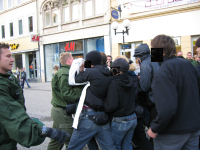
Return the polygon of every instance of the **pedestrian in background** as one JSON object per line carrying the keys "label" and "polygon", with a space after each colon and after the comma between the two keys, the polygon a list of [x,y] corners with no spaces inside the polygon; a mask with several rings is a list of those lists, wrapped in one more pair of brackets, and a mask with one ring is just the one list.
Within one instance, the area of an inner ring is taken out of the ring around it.
{"label": "pedestrian in background", "polygon": [[163,62],[160,67],[155,74],[153,79],[152,86],[153,95],[155,103],[157,114],[155,119],[151,123],[148,133],[150,137],[154,138],[154,150],[179,150],[184,149],[197,150],[199,141],[200,129],[200,101],[199,97],[198,76],[196,71],[194,67],[188,61],[184,59],[180,59],[175,56],[176,50],[175,44],[174,40],[170,37],[165,35],[157,35],[151,42],[151,48],[163,48]]}
{"label": "pedestrian in background", "polygon": [[179,58],[184,58],[185,59],[183,56],[183,55],[182,51],[177,51],[176,56]]}
{"label": "pedestrian in background", "polygon": [[24,85],[26,81],[28,88],[32,88],[31,87],[28,82],[27,77],[25,70],[25,67],[21,69],[20,77],[21,81],[21,85],[22,89],[24,89]]}
{"label": "pedestrian in background", "polygon": [[35,146],[41,144],[45,139],[45,137],[49,137],[58,141],[62,144],[68,136],[70,135],[62,131],[49,128],[45,126],[41,123],[36,122],[36,121],[31,119],[27,113],[25,108],[23,92],[18,83],[17,79],[11,74],[6,72],[11,71],[14,60],[11,55],[8,44],[0,44],[0,100],[0,150],[17,150],[17,143],[18,143],[28,148],[31,146]]}
{"label": "pedestrian in background", "polygon": [[17,79],[19,82],[20,84],[20,78],[19,80],[20,72],[19,67],[17,67],[16,70],[15,74],[17,75]]}
{"label": "pedestrian in background", "polygon": [[[52,97],[51,104],[53,105],[51,111],[51,116],[53,120],[53,124],[52,128],[55,129],[59,129],[68,133],[71,135],[73,131],[72,125],[73,121],[73,119],[71,115],[67,115],[66,110],[66,105],[68,105],[68,103],[75,103],[79,100],[83,87],[84,86],[71,86],[68,84],[69,70],[71,65],[73,61],[73,58],[70,52],[64,52],[60,54],[60,62],[62,66],[62,68],[57,71],[53,78],[51,82],[52,90]],[[54,140],[51,140],[48,146],[47,150],[61,150],[63,146],[63,145],[58,143]],[[67,149],[70,139],[70,138],[66,138],[65,145]]]}
{"label": "pedestrian in background", "polygon": [[112,67],[112,56],[111,55],[107,55],[107,65],[109,68]]}
{"label": "pedestrian in background", "polygon": [[186,61],[187,60],[195,67],[198,65],[196,61],[192,59],[192,53],[190,52],[188,52],[187,55]]}

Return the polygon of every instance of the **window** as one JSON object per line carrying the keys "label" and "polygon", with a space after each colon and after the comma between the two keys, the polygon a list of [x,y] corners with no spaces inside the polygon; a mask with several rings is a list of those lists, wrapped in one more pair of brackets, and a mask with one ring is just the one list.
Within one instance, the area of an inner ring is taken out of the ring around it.
{"label": "window", "polygon": [[104,45],[104,37],[99,37],[97,38],[93,38],[87,39],[85,40],[85,44],[86,48],[85,46],[87,53],[93,50],[95,50],[101,52],[105,52]]}
{"label": "window", "polygon": [[176,48],[176,52],[181,51],[181,37],[173,37],[173,39],[175,43]]}
{"label": "window", "polygon": [[200,38],[200,34],[199,36],[196,36],[192,37],[192,47],[193,51],[191,52],[193,52],[193,56],[196,55],[198,55],[197,50],[196,52],[197,47],[195,45],[197,39]]}
{"label": "window", "polygon": [[63,12],[64,14],[63,13],[64,17],[64,22],[68,22],[69,20],[69,7],[65,7],[64,9],[63,7]]}
{"label": "window", "polygon": [[5,28],[3,24],[1,27],[2,40],[3,39],[5,38]]}
{"label": "window", "polygon": [[21,4],[21,0],[17,0],[17,5]]}
{"label": "window", "polygon": [[45,12],[45,24],[46,26],[50,25],[50,11],[46,11],[48,12]]}
{"label": "window", "polygon": [[84,0],[84,5],[85,9],[84,7],[85,14],[85,18],[90,17],[97,15],[105,13],[104,12],[104,5],[105,1],[104,3],[105,0]]}
{"label": "window", "polygon": [[76,5],[72,5],[72,20],[76,20],[80,17],[78,17],[79,13],[78,4],[74,4]]}
{"label": "window", "polygon": [[85,4],[85,17],[89,17],[92,16],[92,0],[88,1],[86,1]]}
{"label": "window", "polygon": [[28,24],[29,32],[33,32],[33,17],[31,16],[29,17],[28,18]]}
{"label": "window", "polygon": [[13,23],[12,21],[9,25],[10,31],[10,37],[13,37]]}
{"label": "window", "polygon": [[11,8],[12,6],[12,0],[7,0],[8,2],[8,8]]}
{"label": "window", "polygon": [[0,0],[0,12],[3,11],[3,0]]}
{"label": "window", "polygon": [[103,3],[104,5],[104,1],[102,0],[95,0],[95,13],[96,15],[101,14],[105,11],[104,10],[103,7],[104,9]]}
{"label": "window", "polygon": [[52,17],[53,15],[53,24],[57,24],[58,22],[58,10],[53,10]]}
{"label": "window", "polygon": [[23,33],[22,23],[22,19],[20,20],[18,20],[19,33],[19,35],[22,35]]}

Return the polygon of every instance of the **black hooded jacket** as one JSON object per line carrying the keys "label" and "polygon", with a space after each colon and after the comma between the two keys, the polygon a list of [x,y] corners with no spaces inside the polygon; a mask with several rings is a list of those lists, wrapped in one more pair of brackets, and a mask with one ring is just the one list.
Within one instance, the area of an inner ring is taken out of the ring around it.
{"label": "black hooded jacket", "polygon": [[140,44],[135,50],[134,58],[135,57],[139,57],[141,59],[140,70],[140,78],[139,83],[141,91],[142,92],[147,92],[149,96],[149,99],[153,102],[154,102],[153,98],[153,94],[151,88],[151,84],[153,77],[155,73],[159,68],[160,67],[158,63],[156,62],[151,62],[150,50],[147,44]]}
{"label": "black hooded jacket", "polygon": [[139,87],[138,86],[138,77],[136,76],[134,77],[128,74],[128,73],[124,73],[116,76],[115,75],[110,85],[109,86],[107,97],[105,101],[104,106],[105,112],[110,113],[112,113],[112,116],[115,117],[121,117],[130,115],[134,113],[135,109],[135,102],[138,92]]}
{"label": "black hooded jacket", "polygon": [[112,77],[110,77],[110,72],[107,66],[105,65],[97,65],[92,68],[88,68],[83,72],[76,75],[75,80],[76,83],[82,83],[88,81],[90,82],[90,86],[87,88],[85,101],[84,104],[93,108],[93,109],[100,110],[104,110],[103,103],[103,102],[106,97],[108,89],[108,87],[111,81]]}

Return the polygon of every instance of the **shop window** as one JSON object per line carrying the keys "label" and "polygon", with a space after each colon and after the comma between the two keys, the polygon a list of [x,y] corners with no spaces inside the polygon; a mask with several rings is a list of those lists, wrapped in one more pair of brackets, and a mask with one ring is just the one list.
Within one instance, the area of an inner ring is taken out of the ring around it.
{"label": "shop window", "polygon": [[8,2],[8,8],[11,8],[12,6],[12,0],[7,0]]}
{"label": "shop window", "polygon": [[94,50],[101,52],[105,52],[104,45],[104,37],[97,37],[99,38],[94,38],[86,39],[85,41],[86,49],[87,53]]}
{"label": "shop window", "polygon": [[10,35],[10,37],[13,37],[13,22],[11,22],[10,24],[9,22]]}
{"label": "shop window", "polygon": [[71,52],[72,54],[83,53],[83,40],[79,40],[77,41],[69,41],[60,43],[60,53],[65,52]]}
{"label": "shop window", "polygon": [[22,35],[23,33],[22,20],[23,19],[19,20],[18,21],[19,33],[19,35]]}
{"label": "shop window", "polygon": [[0,0],[0,12],[3,11],[3,4],[4,6],[3,0]]}
{"label": "shop window", "polygon": [[1,29],[2,39],[6,38],[5,37],[5,26],[3,25],[2,24]]}
{"label": "shop window", "polygon": [[199,36],[196,36],[192,37],[192,48],[193,56],[196,55],[198,55],[197,50],[196,52],[197,47],[195,45],[197,39],[200,38],[200,34]]}
{"label": "shop window", "polygon": [[176,48],[176,52],[181,51],[181,37],[173,37],[175,44]]}
{"label": "shop window", "polygon": [[28,24],[29,32],[33,32],[33,17],[31,16],[29,17],[28,18]]}

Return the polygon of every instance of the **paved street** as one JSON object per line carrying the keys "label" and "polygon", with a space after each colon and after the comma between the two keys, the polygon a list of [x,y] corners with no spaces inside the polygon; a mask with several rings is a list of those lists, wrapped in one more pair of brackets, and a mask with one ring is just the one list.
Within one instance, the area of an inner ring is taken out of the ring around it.
{"label": "paved street", "polygon": [[[52,120],[50,113],[52,105],[50,104],[52,96],[51,83],[49,82],[46,83],[30,83],[31,88],[27,88],[27,85],[25,85],[24,93],[25,99],[25,103],[27,111],[30,117],[35,117],[42,121],[46,126],[51,127],[53,123]],[[29,150],[27,149],[34,150],[46,150],[47,148],[47,146],[50,140],[49,138],[46,138],[45,142],[38,146],[33,147],[29,148],[25,148],[20,145],[16,146],[18,147],[18,150]],[[85,147],[84,150],[86,150],[89,148]],[[65,150],[65,148],[64,148],[61,150]]]}

